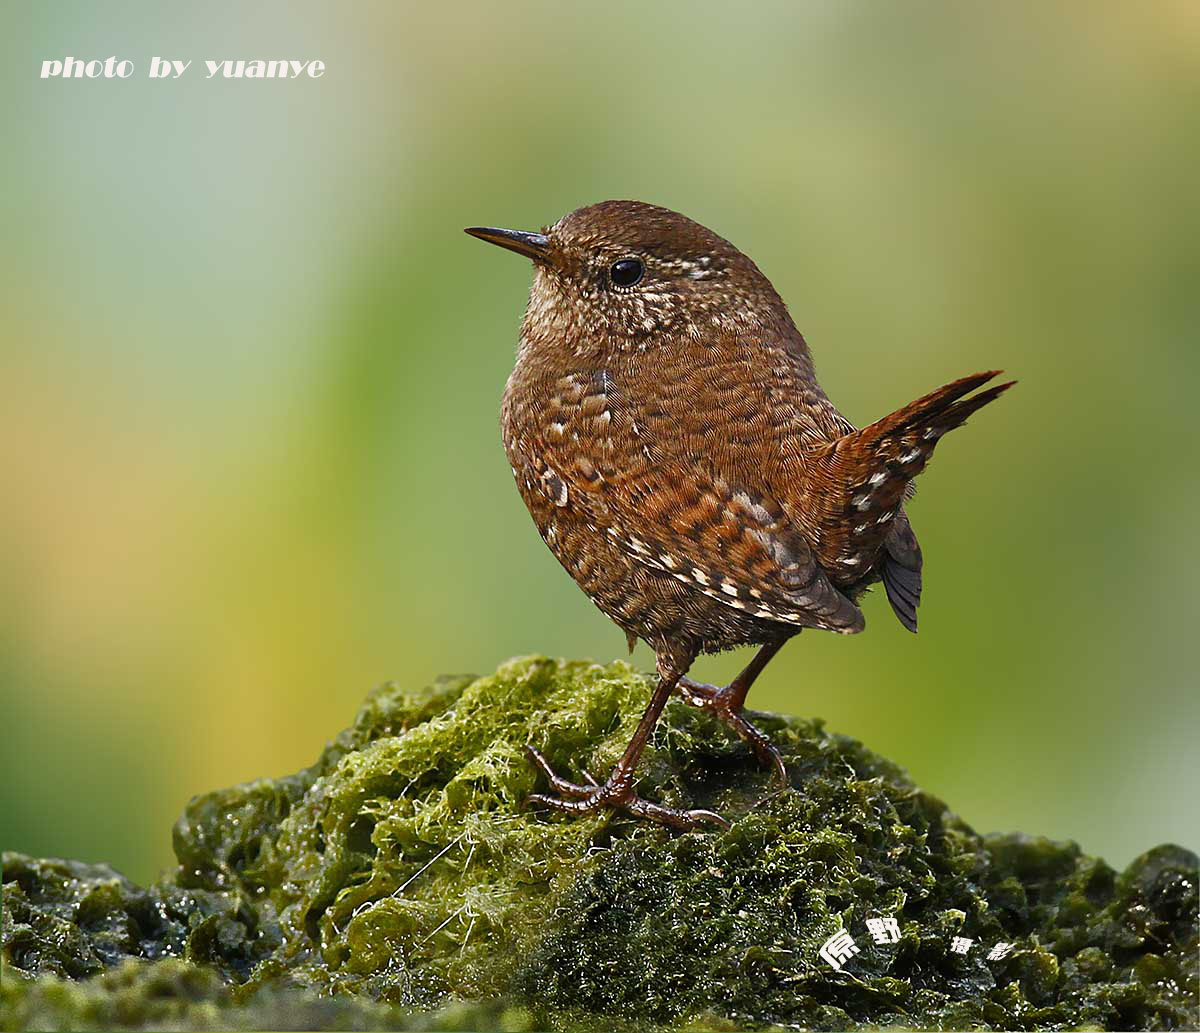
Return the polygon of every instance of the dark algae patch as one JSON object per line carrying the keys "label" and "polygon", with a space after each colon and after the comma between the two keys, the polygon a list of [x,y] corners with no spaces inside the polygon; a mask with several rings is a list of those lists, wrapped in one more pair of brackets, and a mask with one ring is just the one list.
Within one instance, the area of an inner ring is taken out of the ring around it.
{"label": "dark algae patch", "polygon": [[[1157,846],[1120,873],[1071,844],[1021,836],[980,836],[889,762],[812,722],[764,715],[762,722],[787,759],[793,789],[777,793],[744,747],[706,714],[679,703],[669,705],[640,769],[642,794],[675,807],[717,809],[733,827],[681,835],[612,815],[573,819],[523,812],[520,804],[539,784],[523,748],[533,742],[564,775],[604,774],[620,754],[648,697],[649,681],[623,664],[604,666],[532,658],[511,662],[489,677],[445,679],[419,692],[383,686],[309,770],[195,798],[175,827],[176,870],[148,888],[137,887],[106,866],[4,855],[2,1029],[718,1029],[903,1027],[1005,1029],[1182,1029],[1197,1027],[1197,857],[1178,846]],[[840,929],[853,942],[836,967],[819,952]]]}

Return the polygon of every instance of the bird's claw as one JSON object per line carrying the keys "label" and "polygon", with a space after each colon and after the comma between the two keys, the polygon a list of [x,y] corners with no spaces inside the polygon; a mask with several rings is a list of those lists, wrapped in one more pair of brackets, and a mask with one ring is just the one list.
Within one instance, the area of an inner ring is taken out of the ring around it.
{"label": "bird's claw", "polygon": [[540,793],[530,794],[526,805],[536,804],[573,814],[586,814],[602,809],[617,810],[682,831],[689,831],[707,822],[726,829],[730,827],[727,821],[715,812],[704,809],[681,810],[662,806],[637,796],[629,779],[611,778],[601,785],[586,770],[583,775],[588,781],[588,786],[574,783],[559,776],[540,752],[531,746],[527,746],[526,750],[533,761],[546,777],[557,796]]}
{"label": "bird's claw", "polygon": [[688,704],[711,712],[734,731],[751,749],[761,765],[773,769],[781,789],[790,786],[790,777],[781,753],[764,732],[745,718],[742,706],[736,702],[731,687],[719,688],[711,685],[695,682],[685,678],[680,680],[678,688],[681,695]]}

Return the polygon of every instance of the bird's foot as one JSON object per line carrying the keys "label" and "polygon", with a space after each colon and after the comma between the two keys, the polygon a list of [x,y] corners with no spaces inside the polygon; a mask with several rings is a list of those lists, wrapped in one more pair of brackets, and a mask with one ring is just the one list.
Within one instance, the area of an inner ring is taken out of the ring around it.
{"label": "bird's foot", "polygon": [[526,750],[558,795],[535,793],[528,798],[527,804],[537,804],[574,814],[588,814],[600,809],[619,810],[650,821],[683,831],[693,830],[705,822],[729,829],[729,823],[715,812],[702,809],[684,810],[669,808],[640,798],[634,791],[631,779],[614,774],[606,783],[600,784],[586,771],[587,786],[573,783],[556,774],[544,756],[530,745]]}
{"label": "bird's foot", "polygon": [[781,789],[790,786],[790,780],[782,754],[763,731],[746,719],[741,699],[734,686],[718,687],[681,678],[678,683],[679,692],[685,701],[691,705],[711,711],[715,715],[749,745],[762,766],[773,768]]}

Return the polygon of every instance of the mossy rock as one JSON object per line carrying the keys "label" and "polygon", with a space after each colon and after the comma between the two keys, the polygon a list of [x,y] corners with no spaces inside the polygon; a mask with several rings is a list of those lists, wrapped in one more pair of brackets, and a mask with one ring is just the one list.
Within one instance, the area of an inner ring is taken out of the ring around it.
{"label": "mossy rock", "polygon": [[[981,837],[889,762],[814,722],[764,715],[761,721],[787,759],[793,788],[779,793],[742,744],[706,714],[680,703],[669,705],[639,769],[641,794],[673,806],[711,808],[731,820],[731,828],[679,834],[614,815],[571,818],[526,812],[521,805],[539,780],[523,749],[532,742],[565,774],[607,771],[622,750],[647,700],[649,679],[629,668],[531,658],[509,662],[489,678],[448,678],[421,692],[383,686],[311,768],[285,779],[261,781],[196,798],[174,828],[178,869],[149,888],[137,888],[108,867],[4,855],[2,1028],[760,1029],[777,1026],[835,1029],[886,1026],[993,1029],[1194,1027],[1197,1023],[1197,857],[1175,846],[1152,849],[1121,874],[1072,845],[1018,836]],[[836,968],[819,951],[842,928],[859,949]]]}

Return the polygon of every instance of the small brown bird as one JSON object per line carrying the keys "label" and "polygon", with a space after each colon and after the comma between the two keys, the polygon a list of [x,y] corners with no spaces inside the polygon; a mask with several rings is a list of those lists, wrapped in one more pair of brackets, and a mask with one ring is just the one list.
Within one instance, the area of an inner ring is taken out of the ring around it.
{"label": "small brown bird", "polygon": [[[742,713],[747,691],[782,644],[806,627],[856,634],[866,623],[856,600],[880,579],[898,619],[915,633],[922,583],[922,554],[902,505],[941,437],[1011,386],[1003,383],[975,392],[995,375],[994,370],[956,380],[860,430],[840,415],[817,382],[809,349],[776,291],[754,263],[726,240],[679,213],[640,202],[610,201],[579,209],[540,233],[476,227],[465,232],[533,259],[534,278],[514,369],[502,398],[502,438],[520,492],[550,550],[594,603],[626,632],[631,648],[638,637],[654,648],[659,682],[632,740],[606,783],[575,784],[556,774],[537,750],[529,750],[557,795],[537,794],[533,801],[574,814],[611,807],[681,829],[724,820],[709,810],[674,810],[638,797],[633,770],[671,693],[718,715],[786,785],[788,774],[777,748]],[[685,675],[698,655],[750,644],[761,647],[747,668],[725,688],[694,683]]]}

